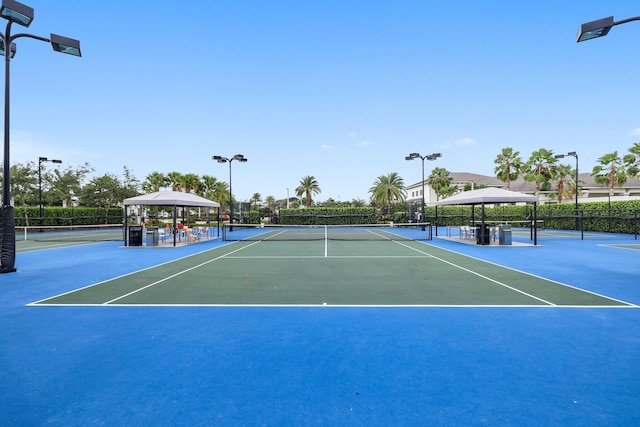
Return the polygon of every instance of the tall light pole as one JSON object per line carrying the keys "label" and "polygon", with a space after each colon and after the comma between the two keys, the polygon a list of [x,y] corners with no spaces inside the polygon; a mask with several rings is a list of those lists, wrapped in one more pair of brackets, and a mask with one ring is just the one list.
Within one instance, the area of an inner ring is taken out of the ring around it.
{"label": "tall light pole", "polygon": [[425,219],[425,188],[424,165],[424,160],[426,159],[431,161],[435,160],[440,157],[441,157],[441,153],[435,153],[423,156],[418,153],[412,153],[404,158],[407,160],[413,160],[419,158],[422,160],[422,187],[421,210],[421,221],[423,224],[421,228],[423,232],[425,229],[424,223]]}
{"label": "tall light pole", "polygon": [[2,209],[0,245],[0,273],[15,272],[15,214],[11,204],[10,181],[10,61],[16,51],[14,40],[21,37],[26,37],[50,43],[54,51],[69,54],[75,56],[81,56],[80,41],[53,34],[49,38],[23,33],[11,35],[11,27],[13,23],[28,27],[34,19],[34,9],[14,0],[3,0],[0,9],[0,17],[4,18],[7,22],[5,33],[0,35],[0,55],[5,55],[5,91],[4,114],[4,152],[3,175]]}
{"label": "tall light pole", "polygon": [[564,158],[566,156],[570,156],[575,157],[576,164],[575,171],[575,205],[576,227],[576,231],[579,227],[578,218],[579,211],[578,204],[579,181],[578,160],[578,156],[577,152],[573,151],[566,154],[561,154],[555,155],[555,158],[558,159]]}
{"label": "tall light pole", "polygon": [[232,183],[231,185],[232,177],[232,170],[231,165],[234,160],[241,162],[247,162],[247,158],[246,158],[241,154],[237,154],[230,158],[224,157],[217,155],[212,156],[212,159],[217,161],[219,163],[229,163],[229,193],[230,215],[230,224],[229,231],[233,231],[233,223],[234,215],[232,195]]}
{"label": "tall light pole", "polygon": [[614,21],[613,15],[609,17],[586,23],[581,25],[576,36],[576,42],[581,42],[605,36],[609,33],[610,29],[614,26],[634,21],[640,20],[640,16],[630,18],[618,21]]}
{"label": "tall light pole", "polygon": [[38,162],[38,172],[39,194],[39,208],[40,226],[44,225],[44,221],[43,217],[44,211],[43,212],[42,191],[42,186],[41,167],[42,163],[46,162],[50,162],[60,164],[63,162],[61,160],[53,159],[49,159],[45,157],[39,157]]}

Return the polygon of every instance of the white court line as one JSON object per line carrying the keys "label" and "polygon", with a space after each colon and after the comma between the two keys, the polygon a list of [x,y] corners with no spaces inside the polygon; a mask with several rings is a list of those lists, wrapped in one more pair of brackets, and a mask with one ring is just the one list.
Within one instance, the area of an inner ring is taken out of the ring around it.
{"label": "white court line", "polygon": [[225,258],[230,259],[321,259],[325,258],[342,259],[348,258],[351,259],[360,259],[358,258],[366,259],[370,258],[377,259],[392,259],[396,258],[400,259],[405,258],[416,258],[423,259],[433,257],[429,255],[385,255],[338,255],[334,256],[330,255],[313,255],[305,256],[301,255],[299,256],[293,255],[273,256],[268,255],[264,256],[230,256]]}
{"label": "white court line", "polygon": [[[632,303],[608,296],[587,290],[571,285],[527,272],[517,269],[468,255],[459,253],[446,248],[438,248],[445,251],[460,255],[496,266],[502,268],[510,270],[546,281],[570,288],[608,300],[615,301],[633,307],[640,307]],[[455,266],[455,265],[434,256],[437,259]],[[599,305],[594,307],[600,307]]]}
{"label": "white court line", "polygon": [[208,304],[169,303],[165,304],[154,303],[146,304],[142,303],[128,304],[122,303],[105,305],[101,303],[97,304],[86,303],[88,304],[40,304],[40,306],[67,307],[204,307],[227,308],[339,308],[395,308],[399,309],[414,308],[494,308],[502,309],[521,308],[546,309],[638,309],[640,307],[635,305],[620,305],[616,306],[600,305],[562,305],[558,306],[525,304],[507,305],[485,304],[481,305],[467,304],[451,304],[447,305],[431,304],[399,304],[395,305],[385,304],[376,305],[370,304],[364,304],[360,305],[352,304],[327,304],[323,303],[311,304]]}
{"label": "white court line", "polygon": [[72,290],[50,297],[45,298],[28,304],[26,306],[43,305],[47,304],[40,304],[45,301],[63,296],[94,287],[129,276],[161,266],[166,265],[206,253],[212,251],[213,251],[225,246],[219,246],[192,254],[185,255],[185,256],[170,260],[144,268],[98,282]]}
{"label": "white court line", "polygon": [[115,301],[119,300],[139,292],[176,277],[196,269],[225,257],[229,255],[247,248],[261,242],[258,241],[237,249],[228,253],[212,259],[169,276],[152,283],[136,290],[123,295],[113,299],[109,301],[104,302],[103,305],[108,305]]}
{"label": "white court line", "polygon": [[[556,304],[533,295],[491,278],[461,266],[455,264],[451,262],[435,256],[431,255],[434,259],[436,259],[453,267],[467,272],[471,274],[484,279],[488,281],[512,290],[519,293],[552,306],[556,306]],[[421,253],[425,253],[417,248],[413,248],[401,242],[394,242],[400,245],[414,250]]]}

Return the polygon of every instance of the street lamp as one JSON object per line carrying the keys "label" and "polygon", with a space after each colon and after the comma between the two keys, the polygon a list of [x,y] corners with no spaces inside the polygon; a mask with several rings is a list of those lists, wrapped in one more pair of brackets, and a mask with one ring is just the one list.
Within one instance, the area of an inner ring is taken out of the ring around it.
{"label": "street lamp", "polygon": [[[49,38],[23,33],[11,35],[11,27],[13,23],[28,27],[34,18],[34,10],[28,6],[13,0],[3,0],[0,9],[0,17],[4,18],[7,22],[5,33],[0,33],[0,54],[5,56],[5,89],[4,112],[4,152],[3,175],[2,210],[1,224],[2,230],[0,237],[0,273],[15,272],[15,216],[13,206],[11,206],[10,179],[10,61],[16,53],[15,39],[26,37],[50,43],[55,51],[70,54],[74,56],[81,56],[79,41],[53,34]],[[7,46],[9,53],[7,56]]]}
{"label": "street lamp", "polygon": [[217,155],[212,156],[212,159],[217,161],[219,163],[224,163],[229,162],[229,193],[230,215],[230,224],[229,231],[233,231],[233,224],[234,214],[233,210],[232,189],[231,180],[232,176],[231,169],[231,165],[234,160],[241,162],[247,162],[247,158],[246,158],[241,154],[237,154],[230,158],[224,157]]}
{"label": "street lamp", "polygon": [[43,210],[42,193],[41,164],[45,162],[49,162],[59,164],[63,163],[61,160],[53,159],[49,159],[45,157],[39,157],[38,162],[38,171],[39,193],[39,208],[40,226],[44,225],[43,218],[44,213]]}
{"label": "street lamp", "polygon": [[583,24],[580,27],[576,37],[576,42],[580,42],[602,37],[607,35],[613,26],[633,21],[640,20],[640,16],[630,18],[619,21],[614,21],[613,15],[609,17],[605,18]]}
{"label": "street lamp", "polygon": [[555,155],[555,158],[558,159],[564,158],[566,156],[570,156],[575,157],[576,162],[575,175],[575,206],[576,226],[576,230],[578,230],[578,211],[579,213],[578,204],[579,175],[578,168],[578,156],[577,152],[573,151],[566,154],[561,154]]}
{"label": "street lamp", "polygon": [[423,232],[425,229],[424,223],[425,217],[425,189],[424,166],[424,160],[426,159],[431,161],[436,159],[442,156],[441,153],[435,153],[423,156],[418,153],[412,153],[404,158],[407,160],[413,160],[419,158],[422,160],[422,187],[421,210],[421,221],[423,224],[421,228]]}

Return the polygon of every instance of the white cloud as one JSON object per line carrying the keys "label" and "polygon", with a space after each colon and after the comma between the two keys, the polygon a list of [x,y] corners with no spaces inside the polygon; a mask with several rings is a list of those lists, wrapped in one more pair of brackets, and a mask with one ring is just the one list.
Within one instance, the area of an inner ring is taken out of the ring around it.
{"label": "white cloud", "polygon": [[372,145],[374,145],[374,143],[370,141],[362,141],[356,144],[358,147],[362,147]]}
{"label": "white cloud", "polygon": [[640,128],[637,128],[633,129],[630,133],[630,135],[635,136],[640,136]]}
{"label": "white cloud", "polygon": [[456,146],[457,145],[466,146],[475,144],[476,142],[474,139],[470,138],[460,138],[455,141]]}

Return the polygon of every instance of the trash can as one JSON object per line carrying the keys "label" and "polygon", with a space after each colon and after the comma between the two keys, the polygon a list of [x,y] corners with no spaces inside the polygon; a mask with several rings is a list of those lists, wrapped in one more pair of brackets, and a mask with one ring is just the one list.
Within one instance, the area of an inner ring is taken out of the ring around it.
{"label": "trash can", "polygon": [[489,225],[485,223],[484,228],[483,228],[481,224],[476,224],[475,228],[476,242],[479,245],[490,245],[490,234]]}
{"label": "trash can", "polygon": [[512,230],[511,225],[503,225],[499,226],[499,245],[512,245]]}
{"label": "trash can", "polygon": [[156,227],[149,227],[148,229],[147,227],[146,238],[146,245],[149,246],[158,246],[159,236],[158,228]]}
{"label": "trash can", "polygon": [[135,225],[137,226],[129,226],[129,246],[142,246],[142,239],[143,227],[141,226]]}

